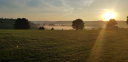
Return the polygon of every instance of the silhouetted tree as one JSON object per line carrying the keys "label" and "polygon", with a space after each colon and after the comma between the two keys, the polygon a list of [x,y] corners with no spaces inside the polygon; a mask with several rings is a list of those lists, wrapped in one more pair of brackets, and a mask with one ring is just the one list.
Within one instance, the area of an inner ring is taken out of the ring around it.
{"label": "silhouetted tree", "polygon": [[42,29],[44,30],[45,29],[42,25]]}
{"label": "silhouetted tree", "polygon": [[41,27],[38,29],[41,30]]}
{"label": "silhouetted tree", "polygon": [[[14,25],[17,19],[9,18],[5,18],[7,19],[0,18],[0,29],[14,29]],[[34,23],[29,21],[30,27],[31,25],[30,29],[38,29],[38,25]]]}
{"label": "silhouetted tree", "polygon": [[14,29],[14,24],[16,20],[17,19],[8,19],[0,18],[0,29]]}
{"label": "silhouetted tree", "polygon": [[117,23],[115,19],[110,19],[107,23],[107,29],[118,29],[118,26],[115,26]]}
{"label": "silhouetted tree", "polygon": [[25,18],[21,18],[23,19],[19,18],[15,21],[14,28],[15,29],[30,29],[30,25],[27,19]]}
{"label": "silhouetted tree", "polygon": [[43,26],[38,29],[40,30],[45,30],[45,28]]}
{"label": "silhouetted tree", "polygon": [[82,19],[77,19],[73,21],[72,24],[73,29],[80,30],[78,29],[83,30],[84,26],[84,23]]}
{"label": "silhouetted tree", "polygon": [[53,26],[51,29],[52,30],[54,30]]}
{"label": "silhouetted tree", "polygon": [[115,26],[117,23],[115,19],[111,19],[107,22],[107,26]]}
{"label": "silhouetted tree", "polygon": [[127,15],[127,19],[126,23],[128,24],[128,17]]}

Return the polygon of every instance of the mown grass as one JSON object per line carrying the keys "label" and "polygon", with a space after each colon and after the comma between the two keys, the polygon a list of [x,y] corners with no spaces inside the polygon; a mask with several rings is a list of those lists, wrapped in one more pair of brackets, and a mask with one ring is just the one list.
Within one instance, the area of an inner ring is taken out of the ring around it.
{"label": "mown grass", "polygon": [[[53,31],[47,30],[0,30],[0,62],[39,62],[88,62],[89,57],[91,53],[96,40],[97,40],[99,33],[100,35],[100,30],[77,30],[79,31],[71,30],[64,31],[58,30]],[[101,44],[102,49],[100,53],[99,52],[100,56],[95,60],[91,60],[94,62],[98,61],[101,62],[128,62],[128,40],[128,30],[105,30],[101,43],[102,45]]]}
{"label": "mown grass", "polygon": [[100,32],[100,30],[86,30],[80,31],[82,30],[74,31],[68,31],[54,30],[56,31],[44,30],[45,31],[41,30],[0,30],[0,62],[19,62],[86,62],[90,54],[91,50],[92,49],[95,42]]}
{"label": "mown grass", "polygon": [[100,57],[101,61],[102,62],[128,62],[128,30],[107,30],[105,33],[104,41],[105,39],[104,44],[102,47],[103,47],[103,52],[102,52]]}

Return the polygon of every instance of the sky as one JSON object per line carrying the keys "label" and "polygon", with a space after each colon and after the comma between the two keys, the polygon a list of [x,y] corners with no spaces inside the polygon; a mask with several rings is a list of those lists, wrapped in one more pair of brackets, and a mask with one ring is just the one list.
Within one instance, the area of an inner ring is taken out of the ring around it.
{"label": "sky", "polygon": [[128,0],[0,0],[0,19],[1,17],[6,18],[15,18],[13,19],[20,18],[26,18],[31,21],[71,21],[79,18],[85,21],[97,21],[101,20],[105,21],[104,15],[108,12],[113,12],[115,14],[115,18],[113,19],[119,20],[123,20],[123,21],[127,20],[128,12]]}

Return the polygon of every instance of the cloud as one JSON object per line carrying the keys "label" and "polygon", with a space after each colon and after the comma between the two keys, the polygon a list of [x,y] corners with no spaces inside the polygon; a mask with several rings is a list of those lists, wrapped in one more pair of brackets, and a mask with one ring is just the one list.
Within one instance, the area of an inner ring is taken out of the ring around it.
{"label": "cloud", "polygon": [[57,9],[55,8],[61,8],[59,9],[63,8],[68,9],[73,8],[77,8],[73,6],[80,6],[81,5],[88,6],[95,0],[1,0],[0,2],[5,4],[1,4],[5,6],[7,5],[8,7],[11,6],[20,7],[18,8],[27,7],[35,7],[40,8],[42,5],[43,7],[47,5],[51,8],[55,7],[53,8]]}
{"label": "cloud", "polygon": [[0,2],[4,4],[1,5],[8,7],[6,6],[10,7],[8,6],[16,6],[14,7],[18,6],[16,7],[22,7],[26,5],[28,3],[26,2],[30,0],[2,0],[4,1],[0,1]]}
{"label": "cloud", "polygon": [[85,6],[89,6],[95,1],[93,0],[88,0],[83,2],[87,3],[85,5]]}
{"label": "cloud", "polygon": [[[6,10],[6,12],[11,12],[15,13],[13,12],[25,13],[23,12],[28,13],[40,13],[45,14],[43,13],[52,14],[50,15],[55,14],[62,14],[60,15],[65,16],[70,15],[79,11],[79,10],[83,10],[87,8],[85,7],[89,7],[94,1],[95,0],[1,0],[0,6],[2,6],[5,8],[1,10],[4,10],[2,11]],[[9,11],[10,10],[12,11]]]}
{"label": "cloud", "polygon": [[[63,4],[64,8],[65,6],[65,11],[69,13],[67,14],[66,15],[68,15],[72,14],[72,13],[74,9],[74,8],[68,5],[67,2],[68,1],[61,0]],[[64,16],[65,16],[65,15],[64,15]]]}
{"label": "cloud", "polygon": [[[73,13],[76,12],[78,8],[80,10],[81,9],[82,10],[82,9],[86,9],[86,7],[89,7],[94,2],[94,0],[44,0],[45,4],[48,5],[51,8],[51,10],[61,11],[61,12],[64,12],[64,16],[66,16],[66,15],[71,15]],[[59,3],[59,4],[58,3]],[[79,8],[80,8],[80,9]]]}

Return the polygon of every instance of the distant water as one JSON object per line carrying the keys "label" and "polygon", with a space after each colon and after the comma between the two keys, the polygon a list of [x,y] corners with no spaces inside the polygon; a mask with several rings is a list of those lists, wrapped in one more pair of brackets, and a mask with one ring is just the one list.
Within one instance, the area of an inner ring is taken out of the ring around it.
{"label": "distant water", "polygon": [[[31,21],[37,24],[38,23],[41,25],[39,26],[43,26],[43,24],[47,25],[45,26],[44,27],[48,30],[50,30],[52,27],[56,30],[63,30],[61,29],[68,30],[73,29],[71,25],[72,25],[72,21]],[[85,28],[83,29],[87,29],[98,28],[102,28],[104,24],[105,26],[106,22],[107,21],[84,21],[85,25]],[[128,26],[125,21],[117,21],[118,24],[117,25],[118,27],[127,28],[128,28]],[[49,24],[54,24],[59,26],[50,26],[49,26]],[[61,25],[68,25],[66,26],[60,26]]]}

